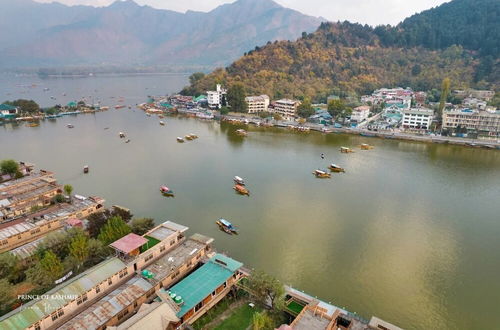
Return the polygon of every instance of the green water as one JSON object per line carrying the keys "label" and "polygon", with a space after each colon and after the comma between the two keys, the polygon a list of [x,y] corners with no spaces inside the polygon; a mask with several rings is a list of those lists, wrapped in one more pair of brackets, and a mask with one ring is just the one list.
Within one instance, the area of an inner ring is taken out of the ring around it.
{"label": "green water", "polygon": [[[488,150],[377,139],[335,134],[295,133],[287,130],[248,128],[250,132],[246,139],[235,135],[236,126],[189,119],[166,117],[166,126],[160,126],[157,118],[145,116],[142,111],[123,109],[44,122],[37,128],[0,126],[0,158],[12,158],[34,162],[38,167],[55,171],[60,182],[72,184],[78,194],[104,196],[108,206],[117,204],[130,208],[135,215],[152,217],[159,221],[171,220],[190,226],[190,233],[199,232],[215,238],[216,248],[251,267],[264,269],[290,285],[368,318],[374,315],[408,329],[494,329],[500,325],[500,152]],[[315,179],[311,172],[332,162],[346,168],[346,174],[333,174],[330,180]],[[240,236],[230,236],[218,230],[215,221],[222,216],[240,228]],[[232,188],[234,175],[243,176],[251,193],[250,197],[236,195]],[[365,142],[375,145],[374,150],[343,154],[338,151],[340,146],[356,146]],[[167,185],[176,192],[175,198],[165,198],[159,192],[160,185]],[[195,132],[200,139],[177,144],[176,137]],[[131,140],[129,144],[118,138],[118,131],[124,131]],[[84,165],[91,166],[88,176],[81,173]],[[71,122],[76,128],[65,128]]]}

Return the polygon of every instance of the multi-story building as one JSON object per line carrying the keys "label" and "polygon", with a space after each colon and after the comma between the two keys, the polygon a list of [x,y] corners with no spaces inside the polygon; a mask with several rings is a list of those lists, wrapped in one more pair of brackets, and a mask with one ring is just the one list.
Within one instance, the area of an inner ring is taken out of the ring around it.
{"label": "multi-story building", "polygon": [[368,119],[370,111],[370,107],[368,106],[360,106],[355,108],[354,108],[351,115],[351,121],[353,121],[357,123],[360,123]]}
{"label": "multi-story building", "polygon": [[38,239],[48,233],[63,228],[65,219],[74,218],[83,219],[92,214],[104,210],[103,206],[104,200],[98,197],[89,197],[87,198],[79,196],[79,198],[75,198],[71,204],[65,203],[56,205],[40,211],[4,224],[0,228],[0,253],[22,246]]}
{"label": "multi-story building", "polygon": [[262,95],[258,96],[249,96],[245,98],[246,104],[247,102],[248,113],[252,113],[267,112],[270,103],[270,99],[269,96],[265,95]]}
{"label": "multi-story building", "polygon": [[274,112],[277,113],[283,117],[283,119],[288,120],[293,120],[296,118],[296,114],[298,106],[300,105],[300,101],[288,99],[281,99],[274,102]]}
{"label": "multi-story building", "polygon": [[403,128],[422,129],[426,130],[430,128],[434,117],[434,112],[432,109],[420,108],[412,108],[410,109],[402,110],[403,114],[402,123]]}
{"label": "multi-story building", "polygon": [[490,136],[500,136],[500,111],[481,111],[469,109],[455,109],[451,110],[443,111],[443,128],[454,129],[459,126],[471,130],[475,130],[481,133],[485,133]]}
{"label": "multi-story building", "polygon": [[15,117],[18,113],[18,108],[7,104],[0,104],[0,118],[10,119]]}
{"label": "multi-story building", "polygon": [[207,91],[207,101],[210,108],[214,109],[218,109],[222,106],[226,99],[227,94],[227,90],[223,88],[220,84],[216,84],[216,90],[214,91]]}

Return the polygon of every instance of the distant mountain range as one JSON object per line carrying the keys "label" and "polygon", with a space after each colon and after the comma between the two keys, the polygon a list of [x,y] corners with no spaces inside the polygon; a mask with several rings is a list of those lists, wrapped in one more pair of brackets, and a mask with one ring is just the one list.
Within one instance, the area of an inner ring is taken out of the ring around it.
{"label": "distant mountain range", "polygon": [[129,66],[154,65],[177,66],[205,66],[212,67],[226,65],[257,45],[264,45],[267,41],[297,39],[303,31],[310,32],[315,30],[322,20],[281,6],[271,0],[239,0],[233,3],[223,5],[207,13],[192,11],[182,13],[139,5],[131,0],[117,1],[107,7],[75,6],[68,6],[57,3],[42,4],[29,0],[0,0],[0,67],[6,68],[32,66],[37,67],[44,66],[125,65]]}
{"label": "distant mountain range", "polygon": [[219,82],[229,87],[236,83],[242,83],[248,93],[257,95],[265,93],[275,98],[284,97],[310,97],[317,101],[325,101],[329,94],[368,93],[383,86],[409,86],[419,90],[439,89],[443,78],[451,78],[453,88],[463,88],[468,87],[500,89],[500,0],[454,0],[440,6],[412,16],[396,26],[379,26],[374,28],[364,25],[349,23],[322,23],[318,30],[292,42],[284,41],[269,44],[249,52],[226,68],[217,70],[201,79],[192,79],[191,84],[182,91],[186,94],[198,94],[211,89]]}

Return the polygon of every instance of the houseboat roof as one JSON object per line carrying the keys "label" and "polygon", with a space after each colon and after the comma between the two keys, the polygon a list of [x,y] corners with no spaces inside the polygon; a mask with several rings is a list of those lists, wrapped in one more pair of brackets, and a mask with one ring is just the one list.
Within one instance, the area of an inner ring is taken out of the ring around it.
{"label": "houseboat roof", "polygon": [[237,271],[243,264],[233,259],[221,254],[217,254],[201,267],[169,290],[179,296],[185,301],[177,315],[178,317],[182,317],[190,310],[219,287]]}
{"label": "houseboat roof", "polygon": [[147,239],[143,237],[133,233],[131,233],[110,244],[110,247],[126,254],[138,249],[147,243],[148,241]]}
{"label": "houseboat roof", "polygon": [[78,315],[57,329],[97,329],[103,326],[111,319],[127,307],[134,303],[135,300],[144,295],[153,287],[145,280],[137,276],[136,276],[131,279],[111,292],[100,300],[81,312],[77,314]]}
{"label": "houseboat roof", "polygon": [[73,297],[81,295],[113,275],[125,268],[126,266],[122,261],[117,258],[111,258],[106,260],[68,281],[59,285],[44,295],[53,297],[50,299],[41,299],[33,300],[3,316],[0,319],[0,329],[4,330],[25,329],[48,316],[74,299]]}

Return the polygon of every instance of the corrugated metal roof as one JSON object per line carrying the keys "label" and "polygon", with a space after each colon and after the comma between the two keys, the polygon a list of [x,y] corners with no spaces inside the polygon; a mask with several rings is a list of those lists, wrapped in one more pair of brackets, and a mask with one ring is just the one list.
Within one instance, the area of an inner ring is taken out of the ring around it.
{"label": "corrugated metal roof", "polygon": [[148,242],[149,241],[145,238],[136,234],[132,233],[131,233],[127,235],[110,244],[111,247],[115,249],[125,253],[129,253],[139,248]]}
{"label": "corrugated metal roof", "polygon": [[168,228],[160,226],[154,229],[145,235],[156,239],[159,241],[162,241],[168,237],[175,233],[175,232]]}
{"label": "corrugated metal roof", "polygon": [[221,285],[234,274],[235,271],[240,268],[243,264],[230,258],[220,254],[217,254],[204,265],[177,284],[170,289],[171,292],[181,296],[184,301],[180,311],[177,314],[178,317],[182,317],[190,310]]}
{"label": "corrugated metal roof", "polygon": [[117,258],[111,258],[97,265],[74,278],[56,287],[45,294],[53,297],[50,299],[36,300],[22,306],[0,318],[0,329],[4,330],[24,329],[44,318],[73,300],[77,296],[81,295],[126,267],[124,263]]}
{"label": "corrugated metal roof", "polygon": [[162,224],[163,227],[166,227],[172,230],[182,232],[180,233],[187,231],[189,228],[183,225],[181,225],[171,221],[167,221]]}
{"label": "corrugated metal roof", "polygon": [[130,305],[137,299],[145,294],[153,287],[145,280],[136,276],[110,293],[106,296],[80,313],[74,318],[70,320],[58,329],[96,329],[104,325],[108,321]]}

